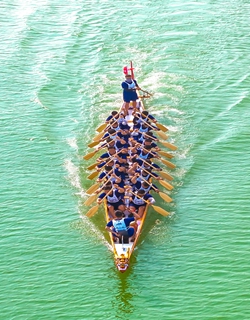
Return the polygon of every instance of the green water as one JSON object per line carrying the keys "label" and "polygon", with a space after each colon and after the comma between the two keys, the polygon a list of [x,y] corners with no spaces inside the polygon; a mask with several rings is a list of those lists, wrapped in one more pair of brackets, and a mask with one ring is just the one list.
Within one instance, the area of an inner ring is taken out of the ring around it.
{"label": "green water", "polygon": [[[140,0],[124,1],[67,1],[3,0],[1,4],[0,81],[1,121],[1,190],[0,197],[1,219],[0,268],[1,280],[0,303],[0,319],[130,319],[191,320],[195,319],[246,320],[250,319],[249,228],[249,186],[250,182],[249,137],[250,114],[249,103],[249,20],[250,4],[246,1],[159,1]],[[91,185],[86,167],[93,162],[85,162],[81,156],[90,151],[85,148],[96,133],[95,129],[112,110],[121,106],[122,67],[133,59],[139,85],[155,95],[147,103],[147,109],[169,128],[169,141],[178,146],[174,161],[178,168],[172,172],[175,188],[171,195],[175,201],[170,205],[157,203],[172,213],[170,218],[164,218],[151,211],[128,273],[121,275],[115,270],[112,254],[102,230],[103,218],[101,212],[90,221],[84,215],[88,209],[82,205],[86,198],[85,190]]]}

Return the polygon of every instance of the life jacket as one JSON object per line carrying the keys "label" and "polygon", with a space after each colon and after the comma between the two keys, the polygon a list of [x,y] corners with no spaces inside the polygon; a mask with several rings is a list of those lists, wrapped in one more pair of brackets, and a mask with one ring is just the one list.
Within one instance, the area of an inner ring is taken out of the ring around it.
{"label": "life jacket", "polygon": [[137,205],[143,205],[147,203],[143,200],[143,197],[137,198],[139,197],[134,196],[132,199],[132,202]]}
{"label": "life jacket", "polygon": [[113,222],[113,225],[116,231],[119,232],[127,231],[128,228],[127,227],[124,221],[124,219],[119,219],[121,220],[115,220],[111,221]]}
{"label": "life jacket", "polygon": [[[147,133],[149,130],[149,128],[147,127],[143,129],[142,126],[142,125],[141,123],[139,130],[139,132],[143,133],[143,132]],[[144,138],[144,137],[143,136],[143,138]],[[140,138],[140,140],[141,140],[141,139]]]}
{"label": "life jacket", "polygon": [[145,188],[141,186],[140,189],[144,190],[146,194],[147,193],[151,190],[151,186],[150,184],[148,188]]}
{"label": "life jacket", "polygon": [[132,83],[128,83],[126,80],[125,83],[127,83],[128,87],[128,89],[135,89],[136,87],[136,85],[134,81],[132,79]]}
{"label": "life jacket", "polygon": [[149,154],[149,153],[143,155],[142,152],[142,150],[138,156],[142,159],[146,160],[148,158]]}
{"label": "life jacket", "polygon": [[[142,175],[138,177],[139,178],[136,180],[141,181],[147,180],[145,181],[148,181],[151,175],[149,174],[146,176],[142,176]],[[144,179],[144,180],[143,180],[143,179]]]}
{"label": "life jacket", "polygon": [[119,201],[120,199],[116,196],[115,192],[116,190],[115,188],[112,194],[107,196],[107,201],[110,203],[115,203]]}

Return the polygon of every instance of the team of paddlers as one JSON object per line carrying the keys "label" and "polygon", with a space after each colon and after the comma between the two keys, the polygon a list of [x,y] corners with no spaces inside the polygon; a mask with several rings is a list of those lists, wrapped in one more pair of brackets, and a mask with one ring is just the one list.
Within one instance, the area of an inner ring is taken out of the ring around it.
{"label": "team of paddlers", "polygon": [[142,218],[147,204],[151,205],[156,201],[150,192],[153,191],[159,193],[158,187],[152,183],[152,179],[157,180],[164,180],[155,172],[162,171],[159,165],[155,164],[153,159],[161,159],[157,152],[161,150],[156,143],[159,139],[154,135],[154,131],[160,131],[156,125],[157,121],[153,116],[146,111],[140,112],[140,108],[133,109],[133,114],[132,121],[127,122],[126,117],[127,110],[121,110],[121,112],[113,111],[106,120],[107,126],[102,137],[99,141],[99,146],[97,150],[106,148],[106,152],[101,155],[97,160],[96,170],[100,172],[97,181],[102,185],[94,192],[99,195],[96,202],[99,204],[106,198],[110,220],[106,226],[107,230],[113,233],[114,240],[123,237],[135,238],[137,224],[133,221]]}

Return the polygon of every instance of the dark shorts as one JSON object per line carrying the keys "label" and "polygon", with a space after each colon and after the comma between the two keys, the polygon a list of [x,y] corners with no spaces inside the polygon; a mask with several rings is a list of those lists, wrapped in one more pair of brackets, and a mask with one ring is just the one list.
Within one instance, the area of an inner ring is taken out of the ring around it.
{"label": "dark shorts", "polygon": [[130,206],[134,207],[137,211],[140,207],[146,206],[146,204],[138,205],[137,205],[132,202],[130,202],[129,205]]}
{"label": "dark shorts", "polygon": [[[134,228],[128,228],[127,231],[121,232],[120,235],[123,236],[128,237],[132,237],[134,234]],[[115,237],[119,237],[114,234],[113,235]]]}
{"label": "dark shorts", "polygon": [[108,201],[108,207],[110,205],[114,207],[114,210],[118,210],[118,208],[120,205],[124,205],[123,201],[121,200],[115,203],[109,203]]}
{"label": "dark shorts", "polygon": [[123,96],[123,100],[128,103],[131,101],[136,101],[138,99],[138,95],[137,95],[136,91],[129,92],[125,91],[124,90]]}

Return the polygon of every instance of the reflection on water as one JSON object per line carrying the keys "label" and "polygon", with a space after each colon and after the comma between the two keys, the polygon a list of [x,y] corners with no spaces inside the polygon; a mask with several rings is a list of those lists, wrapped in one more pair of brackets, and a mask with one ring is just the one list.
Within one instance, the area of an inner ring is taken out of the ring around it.
{"label": "reflection on water", "polygon": [[115,311],[117,320],[118,319],[129,319],[131,314],[134,312],[133,296],[133,286],[129,280],[131,278],[130,276],[132,272],[131,265],[129,269],[125,272],[127,273],[119,273],[115,270],[114,272],[116,272],[119,279],[118,283],[117,292],[113,299],[111,303]]}

